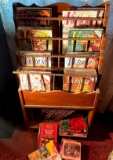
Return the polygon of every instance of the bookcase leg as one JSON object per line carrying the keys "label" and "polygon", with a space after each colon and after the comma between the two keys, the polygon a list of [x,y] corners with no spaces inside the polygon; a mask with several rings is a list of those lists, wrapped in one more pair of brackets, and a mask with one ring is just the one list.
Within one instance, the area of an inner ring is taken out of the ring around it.
{"label": "bookcase leg", "polygon": [[23,96],[21,90],[18,91],[18,92],[20,100],[22,110],[25,123],[25,124],[28,129],[30,121],[28,113],[25,108],[24,105],[24,101]]}

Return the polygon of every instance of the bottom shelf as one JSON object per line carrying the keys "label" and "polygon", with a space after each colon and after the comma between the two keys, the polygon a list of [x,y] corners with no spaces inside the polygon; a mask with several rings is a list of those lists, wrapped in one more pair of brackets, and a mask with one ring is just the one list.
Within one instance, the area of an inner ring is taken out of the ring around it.
{"label": "bottom shelf", "polygon": [[22,90],[18,90],[20,100],[23,114],[26,127],[29,128],[37,129],[38,127],[38,123],[42,121],[58,121],[72,114],[76,111],[80,110],[81,111],[87,112],[88,121],[88,125],[89,129],[91,125],[92,124],[94,115],[96,110],[97,100],[98,102],[98,97],[99,93],[95,91],[96,92],[88,93],[78,93],[78,94],[66,92],[64,91],[55,90],[50,92],[36,92]]}

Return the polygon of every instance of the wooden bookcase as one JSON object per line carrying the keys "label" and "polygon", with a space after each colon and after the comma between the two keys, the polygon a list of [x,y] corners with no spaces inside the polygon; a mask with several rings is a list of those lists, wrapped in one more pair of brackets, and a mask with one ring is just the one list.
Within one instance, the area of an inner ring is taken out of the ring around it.
{"label": "wooden bookcase", "polygon": [[[98,53],[94,53],[89,55],[88,54],[84,54],[78,55],[79,54],[71,55],[64,55],[60,53],[59,49],[55,50],[55,54],[48,56],[49,57],[58,59],[57,64],[55,61],[55,66],[51,69],[52,73],[49,74],[53,77],[53,87],[52,91],[46,92],[31,91],[23,90],[19,86],[18,92],[22,109],[24,119],[26,127],[29,128],[34,128],[32,129],[38,128],[38,116],[36,121],[31,119],[31,117],[29,114],[29,110],[32,109],[37,110],[41,108],[48,109],[48,108],[53,109],[60,109],[73,110],[71,109],[78,110],[84,110],[88,112],[88,124],[90,129],[94,116],[95,113],[98,100],[99,93],[99,89],[94,89],[96,90],[90,93],[77,93],[66,92],[62,90],[62,86],[61,88],[56,86],[55,77],[63,77],[64,75],[62,71],[63,71],[63,66],[61,61],[59,60],[65,58],[69,56],[73,58],[78,57],[98,57],[99,59],[98,70],[98,74],[100,75],[102,74],[101,69],[104,58],[103,53],[104,48],[106,39],[105,35],[104,35],[101,40],[101,46],[99,54]],[[65,19],[65,18],[61,16],[63,9],[67,10],[70,6],[69,4],[61,3],[57,3],[50,5],[53,6],[57,6],[58,8],[58,16],[56,17],[51,17],[47,19],[54,21],[58,21],[58,22],[60,26],[61,21]],[[20,83],[19,80],[19,74],[22,73],[27,74],[32,73],[32,69],[35,67],[22,67],[18,59],[17,63],[18,62],[20,64],[18,69],[12,73],[18,74],[17,75],[18,79],[18,84]],[[105,9],[104,18],[93,18],[89,17],[89,19],[100,20],[102,20],[103,24],[102,27],[106,28],[108,17],[109,5],[107,4],[102,4],[101,6],[105,7]],[[15,14],[16,7],[18,7],[25,6],[19,3],[15,3],[13,7],[14,13],[14,18],[15,26],[17,27],[16,21],[18,18]],[[92,77],[95,75],[88,75],[87,72],[87,68],[85,73],[76,72],[77,76],[81,75],[84,77]],[[48,40],[51,39],[57,41],[60,46],[60,42],[64,39],[61,37],[54,37],[52,38],[44,38]],[[15,36],[16,41],[18,41],[20,37]],[[24,55],[19,55],[17,59],[21,58]],[[36,67],[34,73],[38,73],[37,69]],[[46,68],[46,70],[50,70],[50,68]],[[78,18],[73,18],[76,19]]]}

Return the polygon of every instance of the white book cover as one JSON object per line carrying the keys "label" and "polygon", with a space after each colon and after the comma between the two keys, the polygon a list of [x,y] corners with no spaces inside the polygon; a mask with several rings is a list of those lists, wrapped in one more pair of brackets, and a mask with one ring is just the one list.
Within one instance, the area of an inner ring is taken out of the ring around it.
{"label": "white book cover", "polygon": [[20,80],[21,89],[24,90],[29,90],[29,86],[27,74],[19,74]]}

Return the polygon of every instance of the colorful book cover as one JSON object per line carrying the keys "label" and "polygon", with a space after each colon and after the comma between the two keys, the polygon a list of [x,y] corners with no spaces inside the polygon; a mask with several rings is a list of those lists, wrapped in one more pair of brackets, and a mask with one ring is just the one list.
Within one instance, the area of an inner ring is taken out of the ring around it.
{"label": "colorful book cover", "polygon": [[90,78],[88,77],[84,79],[84,84],[83,85],[82,92],[89,93],[89,92],[93,92],[95,88],[96,80],[96,78]]}
{"label": "colorful book cover", "polygon": [[50,55],[52,54],[45,54],[47,53],[41,54],[43,53],[40,54],[40,53],[37,55],[42,55],[43,57],[37,57],[34,58],[34,63],[36,67],[44,67],[51,68],[51,58],[49,57],[44,57],[45,56]]}
{"label": "colorful book cover", "polygon": [[22,66],[29,66],[40,67],[45,68],[43,67],[51,68],[51,57],[49,57],[51,54],[51,52],[47,51],[49,52],[45,51],[47,52],[44,51],[40,52],[30,51],[21,51],[20,53]]}
{"label": "colorful book cover", "polygon": [[85,68],[86,64],[86,58],[76,58],[74,59],[73,68]]}
{"label": "colorful book cover", "polygon": [[[105,10],[103,9],[101,10],[99,10],[98,13],[98,18],[100,18],[104,17],[104,14]],[[97,26],[102,26],[103,21],[101,20],[97,20]]]}
{"label": "colorful book cover", "polygon": [[67,139],[63,138],[62,143],[61,151],[60,154],[61,152],[61,157],[62,159],[77,160],[81,160],[81,143],[75,140]]}
{"label": "colorful book cover", "polygon": [[46,75],[42,74],[44,75],[38,74],[29,74],[30,82],[31,90],[34,91],[50,91],[51,89],[50,85],[51,87],[51,79],[49,75]]}
{"label": "colorful book cover", "polygon": [[42,80],[42,91],[46,91],[47,92],[51,90],[51,77],[48,75],[43,75],[41,76]]}
{"label": "colorful book cover", "polygon": [[65,57],[64,61],[66,62],[64,64],[66,65],[63,67],[68,68],[72,68],[73,66],[73,58],[71,57]]}
{"label": "colorful book cover", "polygon": [[65,91],[69,91],[70,81],[70,77],[68,76],[63,76],[63,90]]}
{"label": "colorful book cover", "polygon": [[29,26],[24,27],[18,27],[18,36],[21,37],[25,38],[24,40],[20,41],[19,40],[21,49],[24,49],[27,43],[28,44],[32,47],[30,47],[32,51],[33,50],[39,50],[37,51],[44,50],[52,50],[52,40],[40,39],[41,38],[48,38],[52,37],[52,31],[51,27],[35,27],[37,28],[33,27],[27,27]]}
{"label": "colorful book cover", "polygon": [[71,77],[70,82],[70,91],[76,93],[80,93],[82,88],[83,78],[81,77],[73,77],[75,76]]}
{"label": "colorful book cover", "polygon": [[53,140],[50,140],[49,142],[44,145],[33,152],[29,154],[28,155],[29,160],[62,160],[60,154],[59,154],[57,149],[54,143],[53,144]]}
{"label": "colorful book cover", "polygon": [[22,57],[21,60],[22,66],[27,67],[33,66],[33,57],[29,56],[29,58],[27,55],[26,57]]}
{"label": "colorful book cover", "polygon": [[107,159],[108,160],[112,160],[113,158],[113,150],[112,150],[109,155]]}
{"label": "colorful book cover", "polygon": [[33,153],[28,154],[28,159],[31,160],[42,160],[40,156],[40,154],[38,150],[38,149],[32,152]]}
{"label": "colorful book cover", "polygon": [[[72,28],[74,29],[70,29],[68,35],[69,38],[101,38],[103,33],[103,29],[84,29]],[[70,52],[77,51],[75,50],[73,50],[73,49],[75,45],[76,44],[77,44],[75,40],[68,40],[68,51]],[[83,40],[79,40],[79,42],[81,41]],[[74,48],[76,49],[76,47]]]}
{"label": "colorful book cover", "polygon": [[28,76],[27,74],[19,74],[20,80],[21,89],[24,90],[29,90]]}
{"label": "colorful book cover", "polygon": [[34,91],[42,91],[42,82],[41,75],[37,74],[29,74],[30,82],[31,90]]}
{"label": "colorful book cover", "polygon": [[92,51],[96,52],[99,52],[100,50],[101,40],[90,40],[88,50],[89,51],[94,52]]}
{"label": "colorful book cover", "polygon": [[57,138],[58,128],[58,124],[57,123],[43,122],[44,123],[40,123],[39,126],[38,141],[38,146],[39,148],[43,146],[49,142],[50,140],[54,140],[53,141],[56,146],[57,142]]}
{"label": "colorful book cover", "polygon": [[76,42],[74,46],[73,51],[76,51],[83,52],[87,51],[88,43],[88,41],[86,40],[76,40]]}
{"label": "colorful book cover", "polygon": [[[25,18],[23,19],[17,19],[17,22],[18,26],[46,26],[51,25],[51,21],[46,20],[42,19],[41,18],[42,17],[51,17],[52,15],[52,9],[50,8],[46,8],[30,7],[17,7],[16,10],[16,17],[19,18]],[[35,19],[37,18],[39,17],[41,17],[39,18],[41,19]],[[32,19],[27,19],[30,18]]]}
{"label": "colorful book cover", "polygon": [[88,133],[88,122],[87,117],[82,116],[78,116],[73,118],[64,119],[60,121],[59,122],[59,135],[62,136],[78,137],[87,137]]}
{"label": "colorful book cover", "polygon": [[97,68],[98,66],[98,62],[99,64],[98,58],[89,58],[87,62],[87,64],[86,68]]}
{"label": "colorful book cover", "polygon": [[66,57],[65,60],[65,68],[85,68],[86,64],[86,58],[76,58]]}
{"label": "colorful book cover", "polygon": [[[90,20],[80,20],[66,19],[68,20],[64,20],[62,21],[63,29],[62,37],[64,38],[68,38],[68,33],[70,28],[72,28],[76,26],[84,25],[88,25],[89,26],[91,22]],[[97,11],[95,10],[90,11],[92,10],[70,10],[68,11],[62,11],[62,17],[69,17],[67,18],[72,17],[97,17]],[[65,53],[67,52],[68,48],[68,40],[63,40],[62,44],[63,48],[62,52]],[[92,24],[94,27],[96,23],[95,19],[92,23]],[[86,43],[85,40],[84,43]],[[84,49],[83,46],[82,48]]]}

